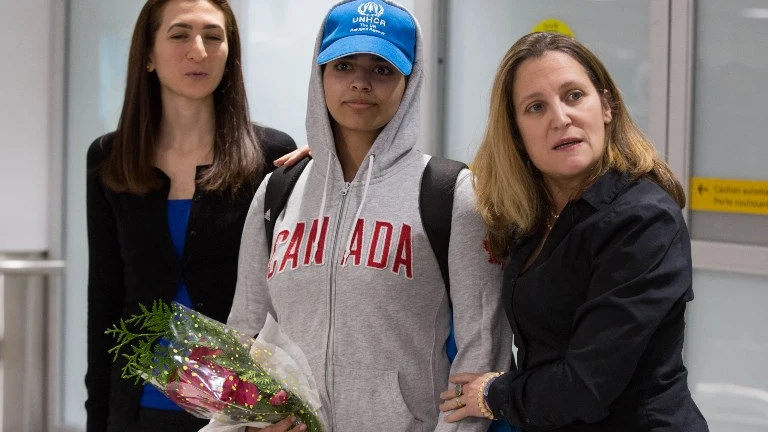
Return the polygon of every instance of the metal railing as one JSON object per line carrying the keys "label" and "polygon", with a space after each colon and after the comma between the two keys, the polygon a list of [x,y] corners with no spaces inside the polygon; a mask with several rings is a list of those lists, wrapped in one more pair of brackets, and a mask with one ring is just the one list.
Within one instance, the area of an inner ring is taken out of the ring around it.
{"label": "metal railing", "polygon": [[65,262],[60,260],[0,260],[0,275],[46,275],[59,274],[65,267]]}
{"label": "metal railing", "polygon": [[59,356],[58,337],[52,333],[57,331],[56,323],[60,306],[57,277],[65,269],[65,262],[60,260],[32,259],[19,259],[0,255],[0,323],[0,430],[27,431],[48,430],[50,411],[47,405],[53,400],[57,388],[55,374]]}

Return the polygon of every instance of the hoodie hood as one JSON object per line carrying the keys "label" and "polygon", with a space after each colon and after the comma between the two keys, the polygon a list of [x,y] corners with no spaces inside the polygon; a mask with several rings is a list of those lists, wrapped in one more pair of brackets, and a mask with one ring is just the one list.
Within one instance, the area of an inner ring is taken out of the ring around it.
{"label": "hoodie hood", "polygon": [[[394,165],[415,148],[419,132],[419,104],[420,94],[424,79],[422,37],[420,28],[415,18],[411,15],[416,27],[416,41],[414,61],[411,73],[407,78],[406,88],[400,105],[395,115],[380,133],[362,163],[353,182],[364,181],[369,173],[370,156],[375,155],[375,167],[370,173],[373,180],[387,175]],[[326,106],[322,75],[322,68],[317,62],[328,17],[327,14],[323,19],[316,39],[309,84],[306,123],[306,129],[312,156],[319,167],[327,168],[329,179],[344,179],[336,153],[330,115]],[[404,7],[392,1],[382,0],[386,4],[408,11]],[[334,7],[339,5],[360,0],[338,2]]]}

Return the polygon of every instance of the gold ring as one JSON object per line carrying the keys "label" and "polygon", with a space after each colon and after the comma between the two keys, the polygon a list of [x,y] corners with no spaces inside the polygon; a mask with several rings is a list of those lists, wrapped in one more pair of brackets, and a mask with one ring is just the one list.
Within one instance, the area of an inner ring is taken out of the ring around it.
{"label": "gold ring", "polygon": [[461,402],[461,398],[459,397],[457,397],[454,399],[456,408],[454,409],[459,409],[463,407],[465,405]]}
{"label": "gold ring", "polygon": [[460,383],[458,383],[454,385],[454,392],[457,397],[462,395],[463,393],[463,385]]}

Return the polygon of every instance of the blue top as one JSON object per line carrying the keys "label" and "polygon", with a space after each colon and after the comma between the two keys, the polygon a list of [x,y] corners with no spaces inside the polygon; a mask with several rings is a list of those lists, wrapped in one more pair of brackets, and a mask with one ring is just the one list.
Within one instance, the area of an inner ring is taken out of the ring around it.
{"label": "blue top", "polygon": [[[173,245],[178,259],[182,259],[192,201],[191,199],[182,199],[178,200],[168,200],[168,207],[167,212],[169,229]],[[168,410],[181,411],[182,409],[174,403],[162,393],[150,384],[146,384],[143,389],[142,395],[140,401],[140,407]],[[174,301],[191,308],[192,306],[192,301],[182,276],[179,282],[176,295]],[[159,343],[167,343],[163,339]]]}

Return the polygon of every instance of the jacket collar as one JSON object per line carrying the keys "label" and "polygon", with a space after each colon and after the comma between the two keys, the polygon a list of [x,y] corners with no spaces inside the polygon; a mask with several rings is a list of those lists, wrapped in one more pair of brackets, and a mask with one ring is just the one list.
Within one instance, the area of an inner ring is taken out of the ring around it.
{"label": "jacket collar", "polygon": [[610,170],[598,178],[582,195],[580,199],[592,206],[596,211],[612,203],[624,188],[631,182],[631,178],[629,174],[620,172],[615,170]]}

